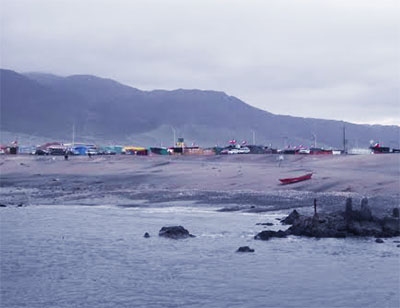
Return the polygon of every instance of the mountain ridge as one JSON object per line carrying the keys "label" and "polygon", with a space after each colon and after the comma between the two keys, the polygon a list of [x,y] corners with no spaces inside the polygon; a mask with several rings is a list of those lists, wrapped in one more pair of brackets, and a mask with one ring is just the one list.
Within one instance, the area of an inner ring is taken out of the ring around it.
{"label": "mountain ridge", "polygon": [[399,134],[399,126],[369,125],[354,124],[341,121],[296,117],[284,115],[277,115],[251,106],[237,98],[220,91],[191,89],[161,90],[144,91],[122,84],[115,80],[89,75],[75,75],[64,77],[50,74],[36,73],[19,74],[15,71],[0,69],[1,107],[1,131],[38,135],[56,139],[70,139],[72,126],[75,126],[76,134],[83,140],[139,144],[147,146],[163,144],[172,145],[172,133],[177,137],[184,137],[189,144],[194,143],[204,146],[223,145],[231,139],[252,141],[256,138],[256,143],[281,147],[287,145],[303,145],[308,146],[316,141],[319,146],[343,148],[343,126],[346,125],[346,137],[349,146],[358,144],[364,147],[369,146],[370,139],[398,146]]}

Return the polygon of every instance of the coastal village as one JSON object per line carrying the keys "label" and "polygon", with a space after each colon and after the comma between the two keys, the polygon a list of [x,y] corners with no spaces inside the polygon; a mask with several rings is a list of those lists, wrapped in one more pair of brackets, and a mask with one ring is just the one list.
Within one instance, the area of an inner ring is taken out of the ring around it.
{"label": "coastal village", "polygon": [[86,143],[77,143],[49,142],[35,146],[20,145],[17,140],[5,145],[0,145],[0,154],[5,154],[14,155],[18,154],[33,155],[56,155],[68,157],[77,155],[82,156],[109,155],[136,155],[140,156],[155,155],[225,155],[248,154],[266,154],[311,155],[334,155],[349,154],[353,155],[368,154],[381,154],[400,153],[400,149],[387,147],[377,143],[372,144],[367,148],[356,148],[346,149],[345,146],[341,149],[326,149],[322,147],[312,146],[308,147],[302,146],[288,146],[278,149],[270,146],[249,144],[245,141],[239,142],[234,139],[228,141],[228,145],[223,147],[219,146],[208,148],[204,148],[194,144],[190,145],[186,144],[184,138],[178,138],[178,141],[172,147],[146,147],[130,145],[101,145]]}

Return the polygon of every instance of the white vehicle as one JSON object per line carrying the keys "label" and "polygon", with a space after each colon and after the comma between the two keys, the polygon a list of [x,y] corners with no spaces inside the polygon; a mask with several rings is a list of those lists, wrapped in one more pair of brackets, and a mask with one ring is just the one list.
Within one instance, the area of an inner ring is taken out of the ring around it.
{"label": "white vehicle", "polygon": [[239,147],[231,149],[228,152],[228,154],[246,154],[250,153],[250,149],[247,147]]}
{"label": "white vehicle", "polygon": [[94,155],[98,155],[98,151],[96,149],[92,148],[91,148],[87,150],[87,155],[91,155],[89,156]]}
{"label": "white vehicle", "polygon": [[250,153],[250,149],[247,147],[242,147],[237,150],[239,150],[238,154],[246,154]]}

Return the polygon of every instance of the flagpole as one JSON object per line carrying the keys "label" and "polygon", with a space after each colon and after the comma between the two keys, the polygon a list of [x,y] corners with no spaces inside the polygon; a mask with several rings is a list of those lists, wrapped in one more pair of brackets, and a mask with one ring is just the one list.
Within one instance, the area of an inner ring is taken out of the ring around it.
{"label": "flagpole", "polygon": [[75,137],[75,125],[73,122],[72,131],[72,147],[74,147]]}
{"label": "flagpole", "polygon": [[256,143],[255,136],[255,132],[256,131],[252,130],[253,138],[253,145],[257,144]]}

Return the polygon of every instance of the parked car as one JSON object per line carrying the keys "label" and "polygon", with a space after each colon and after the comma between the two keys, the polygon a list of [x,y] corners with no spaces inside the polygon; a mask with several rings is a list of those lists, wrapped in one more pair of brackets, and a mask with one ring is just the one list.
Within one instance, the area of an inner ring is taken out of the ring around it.
{"label": "parked car", "polygon": [[49,155],[65,155],[66,149],[65,147],[49,147],[48,150]]}
{"label": "parked car", "polygon": [[78,151],[75,149],[68,149],[67,151],[67,155],[80,155],[79,151]]}
{"label": "parked car", "polygon": [[228,154],[246,154],[250,153],[250,149],[247,147],[241,147],[239,148],[233,148],[229,150],[228,149]]}
{"label": "parked car", "polygon": [[36,149],[33,154],[36,155],[49,155],[49,152],[46,150],[40,149]]}
{"label": "parked car", "polygon": [[97,150],[93,148],[91,148],[87,150],[87,155],[98,155],[99,154]]}
{"label": "parked car", "polygon": [[105,152],[104,150],[104,155],[116,155],[116,151],[110,150],[106,150]]}
{"label": "parked car", "polygon": [[238,155],[239,154],[246,154],[250,153],[250,149],[249,148],[245,146],[246,147],[241,147],[238,149],[239,151]]}

